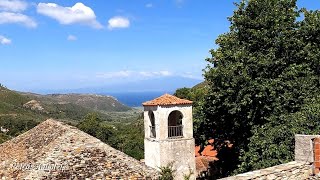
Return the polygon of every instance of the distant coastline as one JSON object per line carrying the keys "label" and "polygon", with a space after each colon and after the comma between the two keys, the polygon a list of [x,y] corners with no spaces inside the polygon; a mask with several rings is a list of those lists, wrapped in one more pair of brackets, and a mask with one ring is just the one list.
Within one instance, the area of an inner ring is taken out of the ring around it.
{"label": "distant coastline", "polygon": [[110,95],[114,97],[119,101],[124,104],[128,106],[137,108],[142,107],[142,103],[153,99],[158,97],[166,93],[171,94],[175,93],[173,92],[166,92],[161,91],[157,92],[128,92],[110,93],[98,93],[101,95]]}

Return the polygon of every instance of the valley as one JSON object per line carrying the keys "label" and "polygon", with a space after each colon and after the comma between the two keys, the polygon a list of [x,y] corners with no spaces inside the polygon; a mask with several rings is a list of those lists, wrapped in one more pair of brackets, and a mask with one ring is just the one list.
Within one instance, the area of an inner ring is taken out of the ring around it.
{"label": "valley", "polygon": [[100,123],[114,128],[113,144],[117,145],[119,140],[118,135],[123,133],[115,131],[127,131],[126,126],[130,126],[137,123],[142,117],[142,110],[126,106],[113,97],[109,96],[89,94],[57,94],[43,95],[31,93],[19,92],[8,89],[4,86],[0,86],[0,126],[8,130],[8,132],[0,132],[0,143],[4,142],[25,132],[45,120],[51,118],[57,119],[72,125],[77,126],[90,114],[94,114],[98,118]]}

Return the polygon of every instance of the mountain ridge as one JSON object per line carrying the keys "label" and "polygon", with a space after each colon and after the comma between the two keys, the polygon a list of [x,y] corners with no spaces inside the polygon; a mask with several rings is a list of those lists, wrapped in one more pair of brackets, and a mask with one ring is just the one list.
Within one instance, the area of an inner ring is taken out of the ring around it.
{"label": "mountain ridge", "polygon": [[109,95],[89,94],[71,93],[65,94],[61,94],[59,93],[43,95],[31,93],[21,93],[29,97],[32,97],[46,103],[51,103],[66,104],[71,103],[93,110],[103,112],[122,112],[131,110],[133,109],[129,107],[120,102],[114,97]]}

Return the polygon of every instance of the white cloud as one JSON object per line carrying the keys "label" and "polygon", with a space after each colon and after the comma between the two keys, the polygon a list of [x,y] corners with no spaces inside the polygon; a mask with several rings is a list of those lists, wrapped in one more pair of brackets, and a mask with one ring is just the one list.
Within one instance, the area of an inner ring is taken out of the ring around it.
{"label": "white cloud", "polygon": [[131,71],[127,70],[125,71],[109,72],[103,73],[99,73],[95,76],[98,78],[108,79],[117,78],[130,78],[141,79],[154,77],[158,77],[171,76],[172,74],[171,72],[167,71]]}
{"label": "white cloud", "polygon": [[190,79],[203,80],[203,76],[199,75],[196,75],[190,72],[186,72],[188,73],[182,73],[181,77],[190,78]]}
{"label": "white cloud", "polygon": [[72,7],[66,7],[60,6],[54,3],[39,3],[37,7],[37,11],[38,13],[52,18],[56,20],[60,23],[65,25],[74,24],[79,24],[91,26],[91,27],[99,29],[103,28],[103,26],[96,20],[96,16],[94,12],[91,8],[86,6],[82,3],[77,3]]}
{"label": "white cloud", "polygon": [[8,24],[12,23],[21,24],[27,27],[33,28],[37,27],[37,23],[31,18],[23,14],[18,13],[6,12],[0,12],[0,24]]}
{"label": "white cloud", "polygon": [[67,38],[68,41],[76,41],[77,39],[77,37],[73,35],[69,35]]}
{"label": "white cloud", "polygon": [[138,73],[141,75],[147,77],[152,77],[153,75],[153,73],[151,72],[145,72],[143,71]]}
{"label": "white cloud", "polygon": [[5,45],[11,44],[13,42],[11,40],[1,35],[0,36],[0,44]]}
{"label": "white cloud", "polygon": [[107,79],[118,78],[125,78],[131,76],[133,72],[131,71],[119,71],[117,72],[98,73],[96,76],[96,77],[101,78]]}
{"label": "white cloud", "polygon": [[128,28],[130,26],[130,22],[128,18],[119,16],[116,16],[114,17],[110,19],[109,19],[108,23],[108,27],[111,31],[111,29],[120,28]]}
{"label": "white cloud", "polygon": [[168,71],[160,71],[159,74],[163,76],[168,76],[172,75],[172,73]]}
{"label": "white cloud", "polygon": [[17,0],[0,0],[0,10],[15,12],[20,12],[26,10],[28,5],[25,1]]}
{"label": "white cloud", "polygon": [[149,72],[148,72],[143,71],[139,72],[139,74],[145,77],[149,77],[160,76],[168,76],[172,75],[172,73],[168,71],[163,71]]}
{"label": "white cloud", "polygon": [[153,4],[151,3],[149,3],[144,6],[147,8],[152,8],[153,6]]}

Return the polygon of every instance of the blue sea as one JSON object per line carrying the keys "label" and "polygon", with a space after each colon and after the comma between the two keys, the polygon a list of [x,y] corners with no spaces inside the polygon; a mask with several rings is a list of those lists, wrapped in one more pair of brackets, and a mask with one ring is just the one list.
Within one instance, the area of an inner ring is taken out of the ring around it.
{"label": "blue sea", "polygon": [[110,95],[114,97],[119,101],[124,104],[131,107],[141,107],[143,102],[144,102],[155,99],[156,98],[166,93],[171,94],[175,93],[173,92],[122,92],[120,93],[101,93],[101,95]]}

